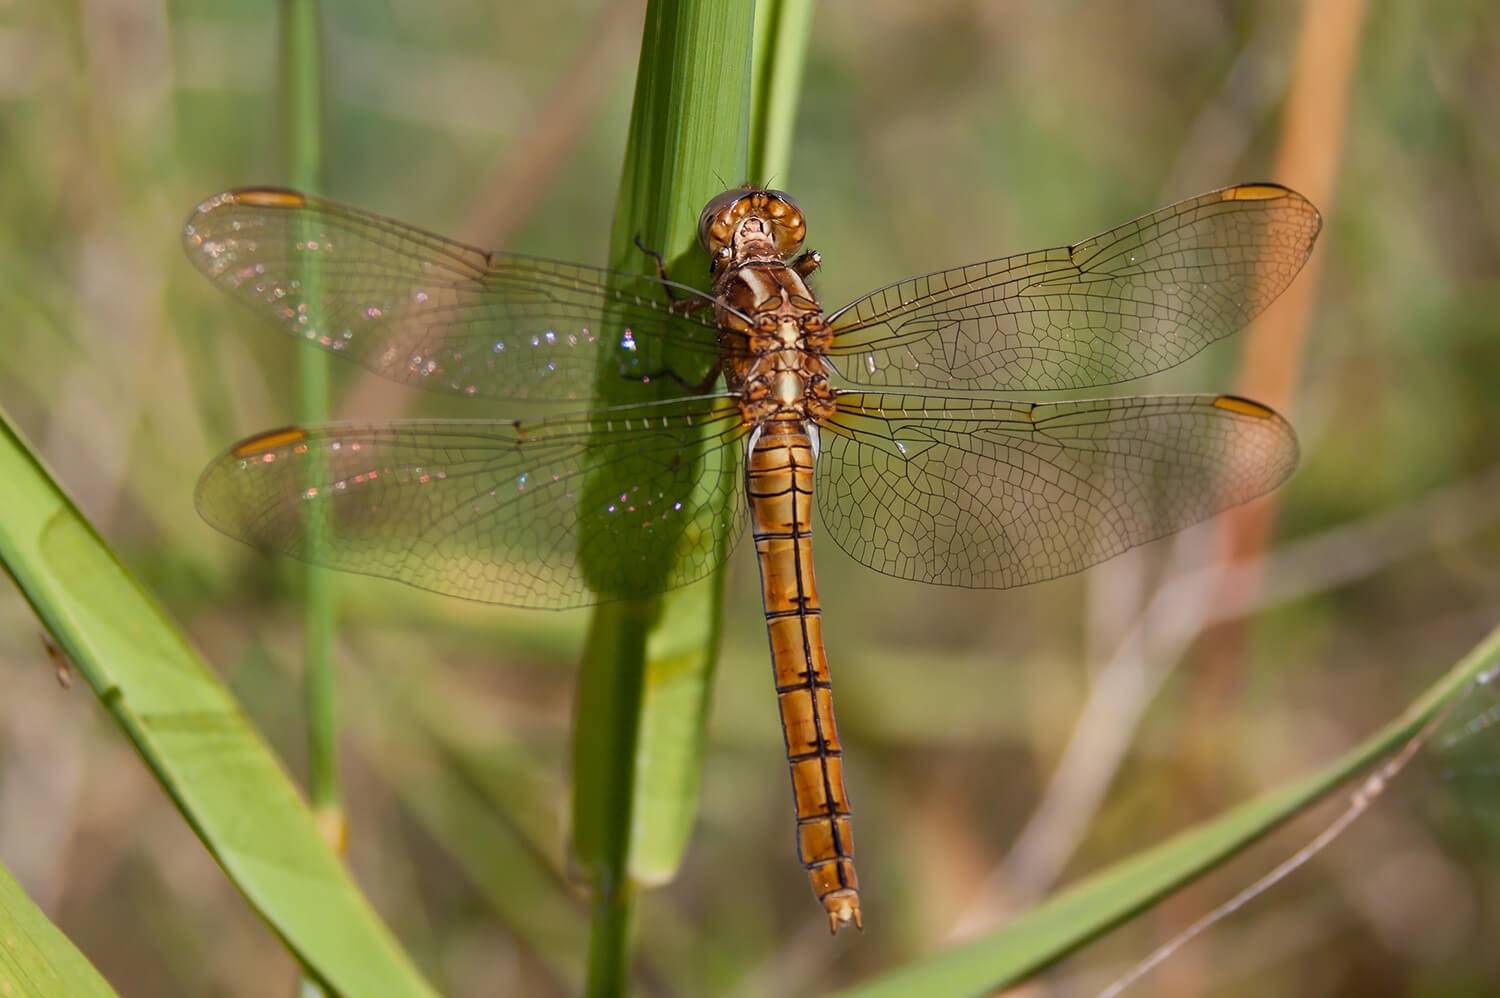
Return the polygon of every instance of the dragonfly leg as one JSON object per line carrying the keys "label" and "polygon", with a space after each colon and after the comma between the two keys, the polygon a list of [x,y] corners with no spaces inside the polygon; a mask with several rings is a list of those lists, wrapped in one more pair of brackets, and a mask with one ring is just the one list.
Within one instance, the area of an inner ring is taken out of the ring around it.
{"label": "dragonfly leg", "polygon": [[821,265],[821,256],[817,251],[807,250],[795,259],[787,266],[804,279]]}
{"label": "dragonfly leg", "polygon": [[709,307],[712,303],[711,299],[697,297],[681,298],[676,294],[667,273],[664,256],[661,252],[647,247],[638,232],[634,237],[634,243],[643,253],[652,258],[664,293],[671,304],[672,309],[675,313],[685,315]]}
{"label": "dragonfly leg", "polygon": [[[633,239],[634,245],[653,260],[657,271],[658,278],[665,283],[669,280],[667,273],[664,256],[660,251],[649,248],[645,245],[640,234],[636,233]],[[674,302],[679,301],[673,291],[669,284],[664,287],[665,294]]]}

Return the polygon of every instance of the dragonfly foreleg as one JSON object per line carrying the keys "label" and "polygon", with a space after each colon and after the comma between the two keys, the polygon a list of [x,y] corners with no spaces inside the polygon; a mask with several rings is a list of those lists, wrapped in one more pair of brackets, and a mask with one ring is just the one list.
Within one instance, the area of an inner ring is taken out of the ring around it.
{"label": "dragonfly foreleg", "polygon": [[678,314],[687,314],[708,307],[712,304],[711,300],[696,297],[688,298],[681,298],[676,294],[667,272],[664,256],[660,251],[647,247],[638,232],[633,239],[635,246],[654,261],[658,279],[662,282],[662,289],[671,304],[672,310]]}
{"label": "dragonfly foreleg", "polygon": [[815,250],[806,250],[788,264],[789,268],[801,277],[806,278],[821,265],[821,255]]}
{"label": "dragonfly foreleg", "polygon": [[[636,233],[633,238],[634,245],[653,260],[657,271],[658,278],[665,283],[669,280],[663,254],[659,251],[646,246],[640,234]],[[666,283],[664,290],[668,297],[675,302],[677,299],[670,285]]]}

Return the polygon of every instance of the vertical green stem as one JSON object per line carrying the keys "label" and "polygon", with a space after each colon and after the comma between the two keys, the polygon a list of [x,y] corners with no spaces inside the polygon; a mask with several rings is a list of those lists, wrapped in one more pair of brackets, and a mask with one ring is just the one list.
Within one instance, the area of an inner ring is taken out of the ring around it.
{"label": "vertical green stem", "polygon": [[[640,885],[667,880],[680,860],[697,788],[706,700],[716,647],[721,576],[665,595],[607,604],[596,611],[581,669],[574,739],[573,855],[595,889],[587,992],[601,998],[627,991],[635,898]],[[708,263],[694,248],[698,211],[724,184],[747,176],[753,5],[707,0],[652,0],[648,7],[631,122],[611,244],[611,266],[646,273],[651,265],[634,240],[663,253],[680,279],[702,282]],[[671,370],[701,373],[704,361],[691,353],[663,359]],[[604,377],[596,388],[606,406],[620,379]],[[731,529],[727,509],[717,529]]]}
{"label": "vertical green stem", "polygon": [[[304,565],[304,689],[309,759],[309,795],[323,830],[337,848],[343,848],[344,824],[338,771],[336,686],[333,665],[334,612],[331,573],[310,563]],[[322,185],[322,63],[319,13],[316,0],[282,0],[281,37],[282,104],[288,177],[293,188],[318,191]],[[328,356],[324,351],[299,350],[299,422],[322,423],[329,417]],[[319,276],[311,263],[299,277],[309,289],[308,300],[317,303]],[[309,531],[309,545],[322,543],[321,531],[315,523]]]}
{"label": "vertical green stem", "polygon": [[814,0],[759,0],[756,5],[754,29],[755,55],[752,72],[752,91],[749,178],[754,183],[781,185],[785,183],[785,175],[789,162],[796,110],[810,36]]}
{"label": "vertical green stem", "polygon": [[[600,607],[594,616],[579,681],[578,716],[591,718],[596,738],[592,743],[601,754],[594,764],[608,767],[611,760],[628,764],[613,766],[618,778],[598,784],[582,815],[574,815],[579,823],[600,822],[605,833],[593,866],[594,890],[591,919],[587,994],[593,998],[604,998],[625,993],[634,927],[634,885],[629,874],[630,824],[634,809],[635,782],[631,777],[639,740],[644,680],[644,648],[651,621],[653,601],[620,601]],[[587,808],[598,808],[599,818],[590,818]]]}

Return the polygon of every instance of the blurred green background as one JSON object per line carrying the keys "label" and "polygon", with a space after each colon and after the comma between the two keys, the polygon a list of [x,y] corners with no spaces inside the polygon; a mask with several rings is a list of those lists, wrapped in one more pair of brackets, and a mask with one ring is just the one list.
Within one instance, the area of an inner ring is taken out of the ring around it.
{"label": "blurred green background", "polygon": [[[1258,328],[1133,391],[1246,391],[1285,407],[1303,442],[1303,466],[1276,498],[1266,569],[1238,623],[1198,636],[1198,624],[1233,613],[1222,585],[1180,584],[1136,627],[1155,587],[1220,536],[1212,527],[1076,577],[1010,593],[950,591],[883,578],[821,543],[818,570],[856,824],[868,930],[831,940],[798,866],[752,553],[744,544],[732,563],[700,823],[680,877],[643,900],[639,979],[644,994],[753,996],[818,994],[1002,920],[1052,885],[1100,867],[1323,762],[1396,713],[1500,617],[1500,9],[1486,2],[1321,4],[1354,47],[1349,70],[1321,41],[1298,63],[1310,26],[1297,3],[826,1],[819,3],[789,176],[765,178],[800,199],[825,262],[817,287],[830,307],[913,273],[1079,239],[1173,200],[1236,181],[1272,180],[1310,189],[1326,227],[1306,275],[1306,342],[1271,340],[1259,363],[1292,384],[1284,399],[1245,382],[1239,359],[1256,337],[1297,323],[1296,302],[1281,302]],[[177,248],[181,221],[200,198],[231,186],[285,182],[276,91],[275,4],[15,1],[0,5],[0,399],[105,537],[197,642],[295,771],[301,766],[297,568],[219,537],[192,510],[192,487],[204,463],[230,441],[294,418],[293,344],[210,289]],[[533,613],[462,604],[372,579],[339,581],[351,866],[436,986],[451,995],[569,994],[581,976],[586,909],[563,883],[569,713],[586,612]],[[620,172],[641,3],[343,0],[326,4],[327,178],[323,194],[486,246],[601,263]],[[28,608],[8,587],[0,596],[0,860],[125,996],[285,994],[294,963],[226,881],[85,688],[59,689]],[[1431,748],[1367,817],[1308,868],[1193,944],[1131,993],[1167,995],[1487,995],[1500,993],[1500,735],[1492,692],[1460,708],[1475,733]],[[1333,803],[1054,970],[1031,993],[1091,994],[1172,933],[1297,848],[1337,812]],[[341,416],[393,419],[413,403],[393,386],[337,369]],[[1295,136],[1293,105],[1342,93]],[[1117,653],[1128,634],[1143,635],[1144,654]]]}

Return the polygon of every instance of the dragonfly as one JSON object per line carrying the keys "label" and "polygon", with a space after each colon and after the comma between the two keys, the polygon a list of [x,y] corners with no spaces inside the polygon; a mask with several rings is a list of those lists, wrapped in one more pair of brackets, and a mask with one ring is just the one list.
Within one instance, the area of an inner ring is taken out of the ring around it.
{"label": "dragonfly", "polygon": [[658,593],[702,578],[724,562],[747,520],[751,524],[794,801],[798,855],[833,931],[862,922],[852,834],[811,546],[814,504],[823,530],[853,559],[887,576],[947,586],[1004,589],[1067,575],[1273,490],[1291,474],[1299,454],[1293,429],[1271,408],[1235,395],[1193,394],[1032,401],[1010,395],[1107,387],[1172,367],[1247,324],[1287,287],[1308,257],[1322,220],[1308,199],[1281,185],[1260,183],[1227,187],[1173,204],[1076,244],[1007,256],[901,280],[826,313],[808,282],[822,257],[803,248],[807,218],[790,194],[747,185],[710,199],[697,226],[712,285],[707,291],[655,277],[479,249],[358,209],[281,188],[234,189],[202,201],[184,226],[185,250],[207,279],[292,336],[407,386],[538,410],[521,418],[289,426],[237,442],[206,467],[195,493],[200,515],[221,531],[265,549],[462,598],[553,610]]}

